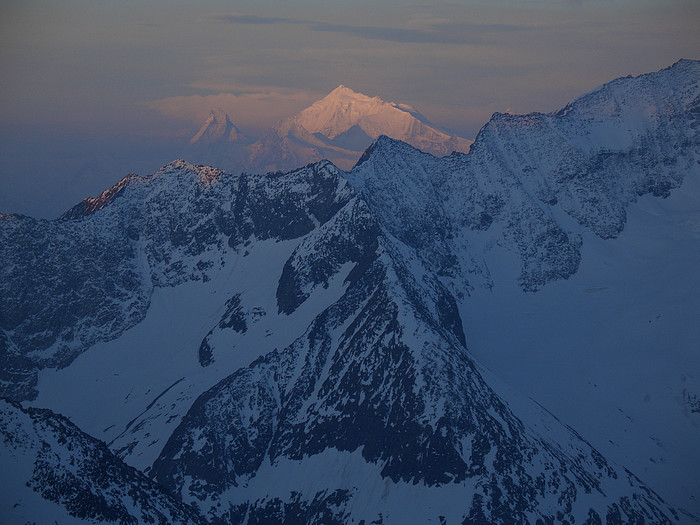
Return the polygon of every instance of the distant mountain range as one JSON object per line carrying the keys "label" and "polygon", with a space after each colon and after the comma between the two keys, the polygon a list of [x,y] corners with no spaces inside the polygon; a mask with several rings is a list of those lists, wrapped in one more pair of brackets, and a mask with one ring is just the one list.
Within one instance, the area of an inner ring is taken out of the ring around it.
{"label": "distant mountain range", "polygon": [[385,102],[378,97],[369,97],[341,85],[324,98],[298,113],[284,119],[255,139],[243,136],[225,112],[214,108],[199,132],[192,138],[183,154],[187,160],[216,165],[234,172],[245,171],[258,173],[289,170],[324,159],[329,160],[342,169],[350,169],[374,139],[383,135],[405,142],[422,151],[438,156],[445,156],[455,151],[466,153],[473,142],[440,129],[409,105]]}
{"label": "distant mountain range", "polygon": [[[700,62],[684,60],[659,72],[611,81],[551,114],[493,115],[468,151],[439,158],[381,134],[347,172],[324,160],[288,172],[263,174],[231,172],[178,160],[145,177],[132,175],[52,221],[0,213],[0,395],[0,517],[9,523],[38,523],[365,524],[698,523],[700,396],[700,324]],[[333,142],[349,129],[372,135],[371,117],[331,99],[278,125],[279,136],[299,129]],[[243,141],[230,121],[215,112],[195,144]],[[379,111],[416,118],[414,111],[374,101]],[[417,124],[397,117],[394,130],[410,134]],[[339,87],[336,99],[358,98]]]}

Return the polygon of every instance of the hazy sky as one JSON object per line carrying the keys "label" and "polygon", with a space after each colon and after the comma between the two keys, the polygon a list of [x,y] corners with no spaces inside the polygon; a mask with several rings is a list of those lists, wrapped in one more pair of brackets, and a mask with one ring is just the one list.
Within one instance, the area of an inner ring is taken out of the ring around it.
{"label": "hazy sky", "polygon": [[519,113],[556,110],[577,96],[616,77],[659,70],[682,58],[700,58],[700,0],[539,1],[535,0],[445,1],[248,1],[226,2],[130,1],[0,1],[0,210],[52,217],[84,197],[98,193],[130,171],[147,174],[177,156],[182,144],[195,133],[212,106],[222,107],[242,130],[252,133],[310,104],[341,84],[369,95],[414,106],[433,122],[472,139],[493,112],[509,110]]}

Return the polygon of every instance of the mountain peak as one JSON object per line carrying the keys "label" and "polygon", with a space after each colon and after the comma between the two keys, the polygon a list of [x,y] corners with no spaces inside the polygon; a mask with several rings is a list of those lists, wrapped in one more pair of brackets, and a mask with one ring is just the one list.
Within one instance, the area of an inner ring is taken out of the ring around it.
{"label": "mountain peak", "polygon": [[412,155],[413,153],[422,154],[426,154],[407,143],[390,137],[386,135],[380,135],[370,144],[356,163],[355,167],[358,167],[377,155],[384,156],[389,155],[391,151],[397,151],[404,155]]}
{"label": "mountain peak", "polygon": [[189,142],[191,144],[202,142],[206,143],[221,142],[234,142],[243,138],[243,136],[237,127],[231,121],[228,115],[222,110],[218,108],[212,108],[205,122],[196,135],[192,137]]}
{"label": "mountain peak", "polygon": [[212,108],[210,109],[209,118],[211,118],[228,119],[227,115],[224,111],[219,108]]}
{"label": "mountain peak", "polygon": [[319,133],[331,139],[335,138],[355,126],[368,117],[380,113],[383,107],[390,106],[379,97],[371,97],[355,91],[341,84],[327,95],[288,120],[288,125],[295,124],[300,125],[311,133]]}
{"label": "mountain peak", "polygon": [[342,84],[341,84],[325,97],[317,102],[321,102],[327,100],[332,101],[336,101],[339,99],[348,99],[357,103],[385,103],[379,96],[372,97],[356,91]]}
{"label": "mountain peak", "polygon": [[167,176],[182,173],[189,174],[196,177],[198,181],[201,185],[206,187],[212,184],[224,174],[223,170],[213,167],[202,165],[196,165],[181,159],[177,159],[160,168],[152,177],[157,177],[163,175]]}
{"label": "mountain peak", "polygon": [[285,136],[296,126],[303,128],[311,134],[333,141],[353,133],[361,133],[369,141],[383,135],[406,142],[424,151],[440,156],[448,154],[455,150],[464,152],[468,151],[471,141],[453,135],[440,129],[432,124],[410,105],[387,102],[377,96],[371,97],[355,91],[341,84],[325,97],[281,123],[276,128],[280,136]]}

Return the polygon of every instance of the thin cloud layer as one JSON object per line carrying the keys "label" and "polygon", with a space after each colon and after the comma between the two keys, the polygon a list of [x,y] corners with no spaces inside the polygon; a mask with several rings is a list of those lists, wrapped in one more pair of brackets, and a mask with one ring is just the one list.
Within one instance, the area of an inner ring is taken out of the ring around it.
{"label": "thin cloud layer", "polygon": [[321,22],[282,17],[243,15],[217,15],[215,20],[229,24],[258,25],[291,24],[306,26],[311,31],[336,33],[349,35],[365,39],[385,41],[399,43],[410,43],[423,44],[427,43],[444,44],[466,44],[483,43],[485,38],[492,40],[497,39],[499,34],[534,30],[536,28],[523,25],[509,24],[484,24],[456,23],[440,21],[434,21],[424,24],[424,27],[395,27],[385,26],[351,25],[337,23]]}

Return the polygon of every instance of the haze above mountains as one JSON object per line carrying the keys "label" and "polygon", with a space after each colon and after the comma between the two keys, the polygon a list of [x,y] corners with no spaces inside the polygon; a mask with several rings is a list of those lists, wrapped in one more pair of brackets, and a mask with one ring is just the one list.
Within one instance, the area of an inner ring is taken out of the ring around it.
{"label": "haze above mountains", "polygon": [[289,170],[323,159],[329,160],[342,169],[350,170],[373,140],[382,135],[403,141],[425,152],[438,156],[445,156],[455,151],[467,153],[472,141],[439,129],[409,105],[386,102],[378,97],[369,97],[340,85],[328,95],[307,108],[282,120],[256,138],[245,137],[231,120],[229,115],[218,109],[213,109],[198,133],[191,139],[182,156],[192,162],[205,163],[236,172],[243,171],[258,173]]}

